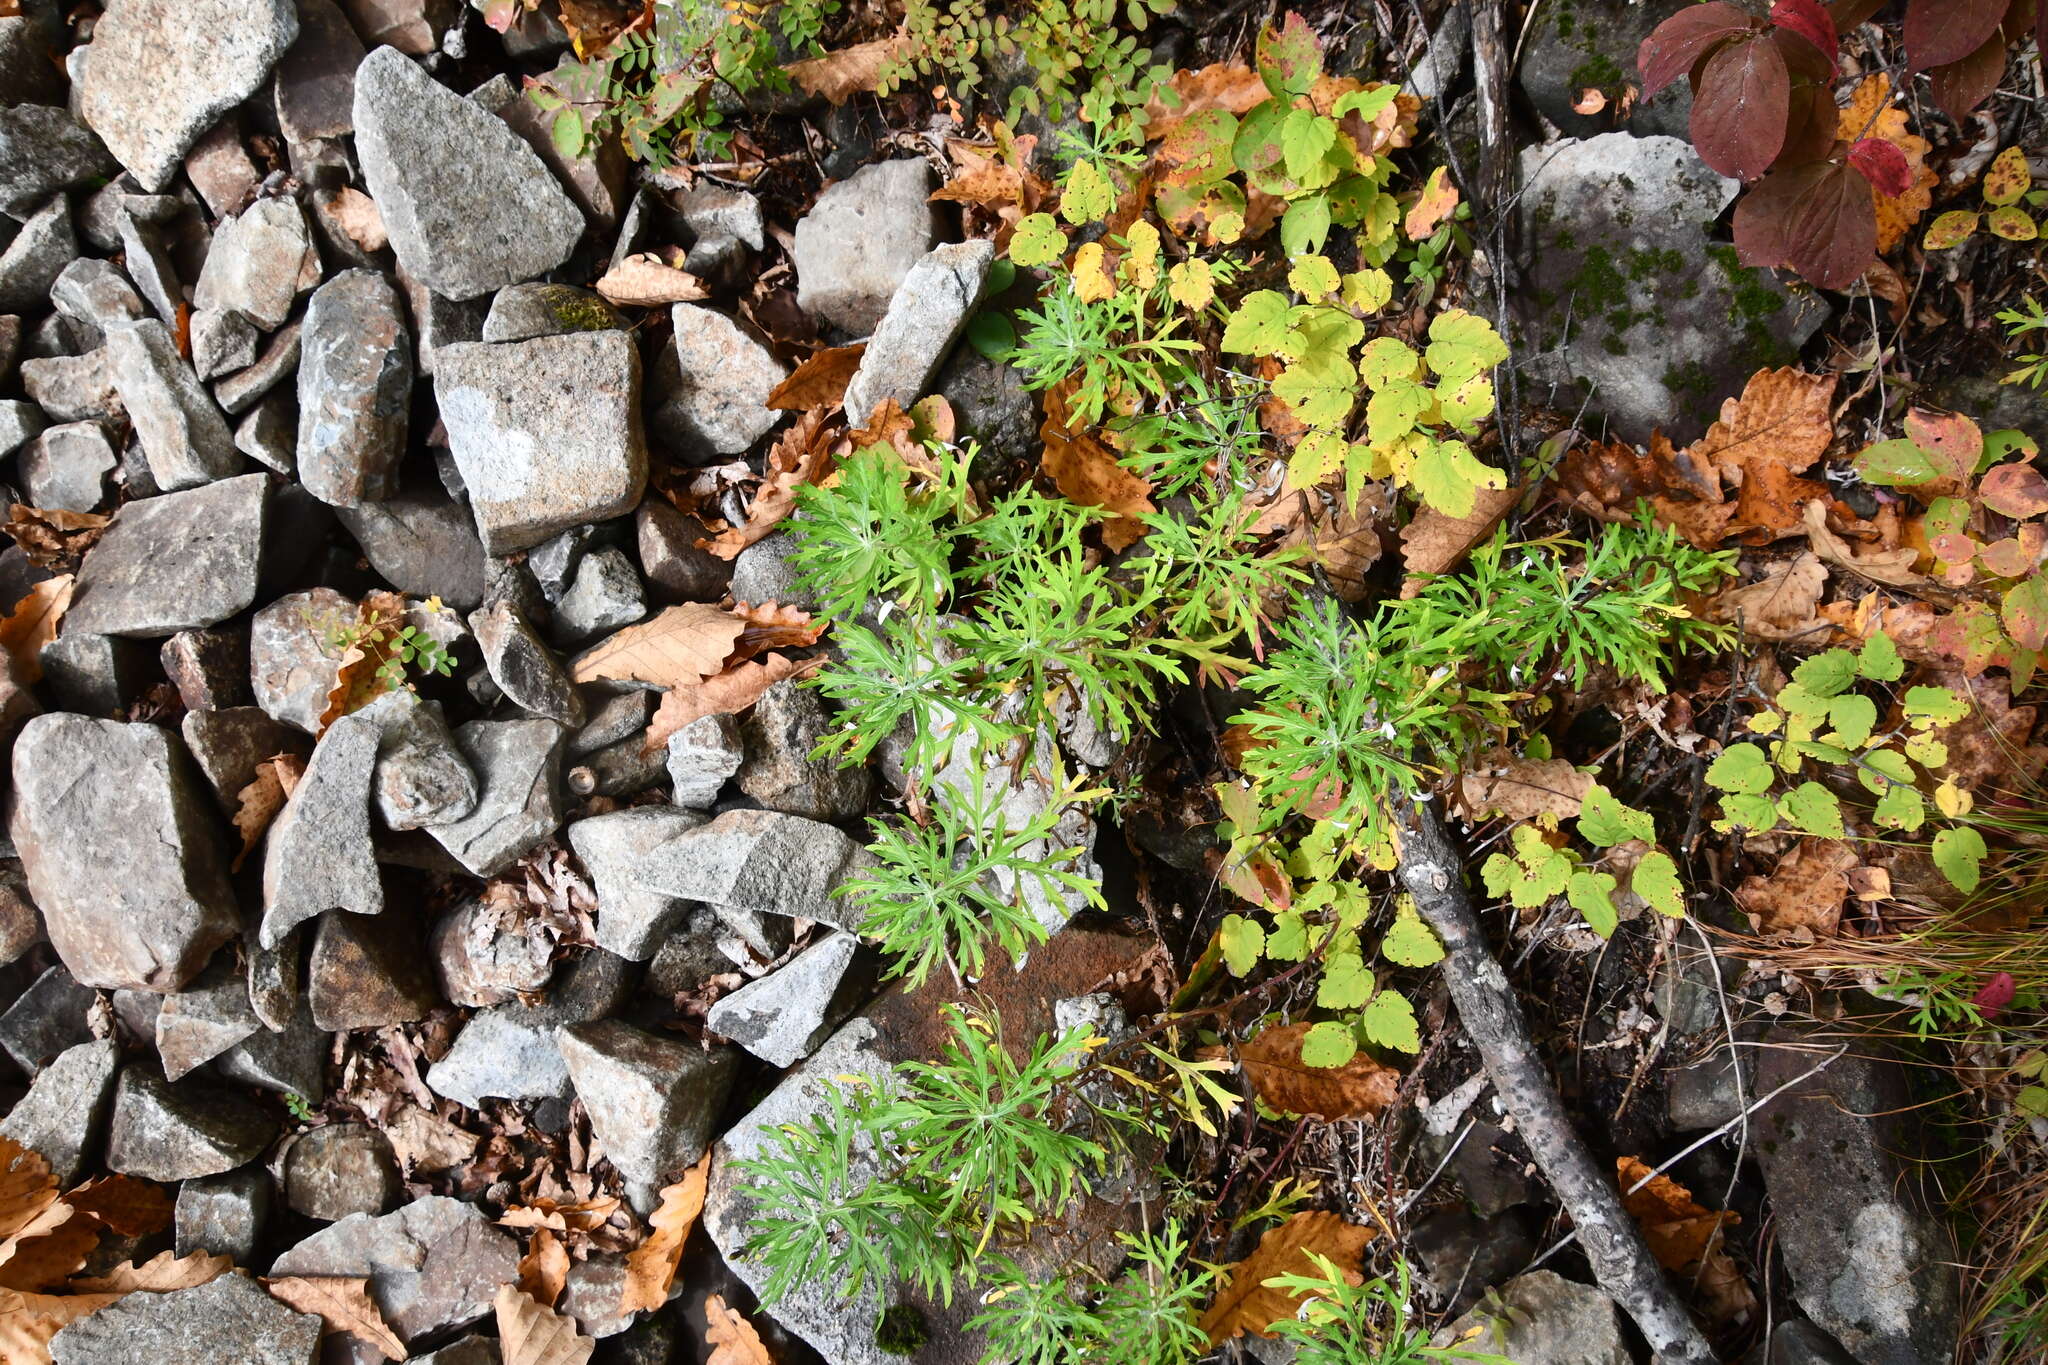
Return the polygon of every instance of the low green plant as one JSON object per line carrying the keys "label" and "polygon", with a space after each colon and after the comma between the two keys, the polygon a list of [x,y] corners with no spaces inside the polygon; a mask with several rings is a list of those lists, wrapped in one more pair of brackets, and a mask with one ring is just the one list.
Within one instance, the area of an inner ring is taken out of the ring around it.
{"label": "low green plant", "polygon": [[[1557,843],[1535,824],[1517,825],[1511,837],[1512,853],[1492,853],[1481,869],[1487,891],[1521,908],[1535,908],[1562,894],[1602,938],[1611,936],[1620,919],[1612,897],[1620,885],[1616,877],[1589,864],[1567,846]],[[1657,838],[1652,815],[1623,805],[1597,782],[1590,787],[1575,822],[1578,836],[1596,848],[1604,849],[1623,844],[1655,844]],[[1640,855],[1629,871],[1631,892],[1657,912],[1676,919],[1684,916],[1683,893],[1676,862],[1666,851],[1653,847]]]}
{"label": "low green plant", "polygon": [[[304,610],[301,618],[319,633],[328,655],[338,658],[357,652],[376,661],[374,676],[387,692],[410,686],[407,675],[409,669],[423,676],[451,676],[454,664],[453,656],[439,641],[407,622],[399,609],[367,611],[352,619],[338,613]],[[429,613],[443,610],[439,597],[427,599],[424,605]]]}
{"label": "low green plant", "polygon": [[987,1358],[1025,1365],[1188,1365],[1210,1352],[1209,1339],[1199,1324],[1200,1312],[1215,1290],[1217,1268],[1193,1259],[1180,1220],[1170,1219],[1157,1231],[1118,1234],[1129,1260],[1126,1269],[1106,1283],[1077,1282],[1070,1274],[1033,1278],[1012,1261],[1001,1262],[983,1299],[985,1307],[968,1325],[987,1334]]}
{"label": "low green plant", "polygon": [[1355,1283],[1334,1263],[1312,1251],[1307,1254],[1316,1271],[1314,1275],[1290,1274],[1270,1278],[1263,1283],[1303,1299],[1298,1317],[1272,1324],[1272,1335],[1294,1346],[1297,1365],[1422,1365],[1426,1362],[1458,1361],[1486,1365],[1511,1365],[1509,1358],[1456,1343],[1445,1347],[1429,1346],[1430,1332],[1413,1324],[1409,1316],[1410,1276],[1406,1261],[1396,1261],[1394,1281],[1378,1275]]}
{"label": "low green plant", "polygon": [[[2005,328],[2008,340],[2016,345],[2035,333],[2045,334],[2036,344],[2048,344],[2048,313],[2038,298],[2028,294],[2017,306],[2000,310],[1995,317]],[[2004,384],[2027,385],[2037,390],[2048,389],[2048,351],[2019,352],[2014,358],[2020,363],[1999,381]]]}
{"label": "low green plant", "polygon": [[883,69],[876,93],[886,96],[913,80],[942,81],[956,94],[978,90],[988,79],[991,58],[1009,56],[1026,76],[1009,90],[1005,117],[1013,124],[1028,112],[1056,122],[1090,94],[1134,111],[1142,108],[1172,69],[1154,64],[1138,40],[1153,16],[1172,7],[1169,0],[1029,0],[1011,13],[992,14],[986,0],[907,0],[897,49]]}

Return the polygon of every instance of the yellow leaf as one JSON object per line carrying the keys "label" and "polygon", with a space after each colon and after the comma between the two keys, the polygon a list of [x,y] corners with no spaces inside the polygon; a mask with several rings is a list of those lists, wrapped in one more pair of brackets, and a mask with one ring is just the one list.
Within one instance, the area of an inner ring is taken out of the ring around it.
{"label": "yellow leaf", "polygon": [[72,575],[66,574],[38,582],[16,603],[10,615],[0,622],[0,649],[4,649],[11,660],[15,679],[23,685],[32,685],[41,680],[40,649],[56,638],[59,624],[70,602],[74,580]]}
{"label": "yellow leaf", "polygon": [[1116,287],[1105,262],[1104,250],[1100,242],[1088,242],[1077,249],[1071,267],[1076,296],[1084,302],[1098,302],[1113,297]]}

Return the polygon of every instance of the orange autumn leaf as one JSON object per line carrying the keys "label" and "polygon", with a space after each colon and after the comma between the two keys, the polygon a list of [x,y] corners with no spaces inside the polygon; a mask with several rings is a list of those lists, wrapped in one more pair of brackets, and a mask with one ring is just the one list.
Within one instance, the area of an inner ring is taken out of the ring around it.
{"label": "orange autumn leaf", "polygon": [[775,650],[809,647],[817,642],[829,627],[829,620],[817,617],[798,607],[769,601],[756,606],[739,600],[731,610],[743,623],[742,630],[727,661],[729,665]]}
{"label": "orange autumn leaf", "polygon": [[520,1290],[542,1305],[552,1307],[564,1291],[570,1264],[566,1246],[549,1227],[540,1227],[535,1230],[526,1252],[517,1264],[517,1283]]}
{"label": "orange autumn leaf", "polygon": [[367,1292],[368,1279],[361,1277],[281,1277],[260,1281],[273,1298],[300,1312],[316,1315],[322,1319],[322,1337],[341,1332],[352,1336],[381,1353],[387,1360],[400,1361],[407,1358],[407,1347],[390,1328]]}
{"label": "orange autumn leaf", "polygon": [[0,1237],[11,1237],[34,1222],[57,1198],[58,1183],[45,1158],[8,1137],[0,1134]]}
{"label": "orange autumn leaf", "polygon": [[1064,388],[1056,386],[1045,394],[1046,417],[1041,425],[1041,468],[1067,500],[1081,506],[1098,507],[1115,514],[1104,526],[1104,544],[1114,552],[1128,547],[1145,533],[1140,517],[1158,510],[1151,499],[1152,484],[1121,464],[1114,449],[1091,432],[1075,429],[1069,416]]}
{"label": "orange autumn leaf", "polygon": [[804,59],[788,64],[786,71],[791,83],[807,94],[823,98],[836,107],[854,95],[875,90],[886,67],[899,56],[910,40],[901,34],[858,44],[817,57]]}
{"label": "orange autumn leaf", "polygon": [[[0,1288],[38,1292],[62,1281],[81,1268],[98,1243],[104,1228],[95,1218],[73,1206],[60,1202],[50,1205],[24,1228],[0,1246]],[[123,1285],[85,1285],[93,1289],[119,1288]]]}
{"label": "orange autumn leaf", "polygon": [[1296,1213],[1285,1222],[1267,1231],[1249,1257],[1227,1268],[1228,1279],[1198,1323],[1214,1346],[1246,1332],[1269,1337],[1271,1324],[1295,1317],[1302,1300],[1297,1295],[1264,1284],[1267,1279],[1282,1275],[1318,1276],[1320,1272],[1308,1253],[1313,1253],[1332,1261],[1350,1284],[1362,1283],[1363,1250],[1376,1234],[1374,1229],[1347,1223],[1337,1215],[1323,1210]]}
{"label": "orange autumn leaf", "polygon": [[666,1303],[677,1272],[686,1239],[704,1209],[711,1156],[709,1150],[678,1181],[661,1189],[661,1204],[650,1217],[650,1235],[626,1256],[626,1281],[620,1308],[621,1313],[658,1310]]}
{"label": "orange autumn leaf", "polygon": [[1439,166],[1432,171],[1414,204],[1408,209],[1403,226],[1409,241],[1422,241],[1432,235],[1439,225],[1453,213],[1459,202],[1459,190],[1449,181],[1446,167]]}
{"label": "orange autumn leaf", "polygon": [[806,412],[815,408],[829,409],[840,405],[847,386],[859,368],[867,343],[861,343],[819,350],[804,360],[769,393],[764,405],[774,410]]}
{"label": "orange autumn leaf", "polygon": [[720,1295],[707,1296],[705,1342],[714,1348],[704,1365],[773,1365],[773,1361],[755,1328],[742,1314],[728,1306]]}
{"label": "orange autumn leaf", "polygon": [[1636,1157],[1625,1156],[1617,1159],[1617,1179],[1623,1192],[1623,1206],[1637,1222],[1658,1262],[1668,1270],[1677,1271],[1700,1260],[1717,1243],[1721,1228],[1741,1223],[1740,1216],[1730,1211],[1713,1212],[1698,1204],[1687,1189],[1666,1175],[1656,1175],[1636,1189],[1652,1169]]}
{"label": "orange autumn leaf", "polygon": [[33,685],[41,680],[40,649],[57,637],[58,628],[72,596],[74,576],[65,574],[35,583],[14,606],[12,611],[0,624],[0,648],[4,648],[12,664],[14,677],[23,685]]}
{"label": "orange autumn leaf", "polygon": [[398,645],[398,631],[404,626],[405,600],[401,594],[376,589],[367,594],[358,608],[358,618],[353,628],[352,639],[339,658],[336,681],[328,693],[327,704],[318,720],[317,733],[322,735],[334,721],[364,707],[389,691],[380,673]]}
{"label": "orange autumn leaf", "polygon": [[141,1237],[148,1236],[170,1225],[173,1217],[173,1205],[163,1187],[148,1181],[122,1175],[111,1175],[90,1180],[65,1193],[62,1200],[92,1216],[110,1230],[123,1237]]}
{"label": "orange autumn leaf", "polygon": [[1827,493],[1824,485],[1798,477],[1824,455],[1833,437],[1831,403],[1837,377],[1809,375],[1790,367],[1759,371],[1749,379],[1741,396],[1724,400],[1719,417],[1687,452],[1696,463],[1709,464],[1738,489],[1735,527],[1781,533],[1799,526],[1804,502]]}
{"label": "orange autumn leaf", "polygon": [[257,765],[255,778],[239,791],[233,823],[242,841],[230,870],[238,872],[249,855],[261,842],[266,831],[288,800],[306,766],[306,758],[288,753],[278,755]]}
{"label": "orange autumn leaf", "polygon": [[744,627],[744,622],[728,611],[705,603],[687,603],[667,608],[651,620],[620,630],[570,661],[570,677],[579,684],[598,680],[635,681],[671,688],[686,687],[720,671]]}
{"label": "orange autumn leaf", "polygon": [[782,654],[769,654],[765,660],[750,660],[733,666],[694,685],[669,689],[664,695],[650,722],[643,744],[647,752],[662,748],[677,731],[705,715],[737,713],[753,705],[770,685],[783,680],[807,676],[825,665],[823,657],[799,661]]}
{"label": "orange autumn leaf", "polygon": [[1877,248],[1880,253],[1891,251],[1903,241],[1931,205],[1938,176],[1924,164],[1932,144],[1908,131],[1908,114],[1903,107],[1889,106],[1891,87],[1889,75],[1880,72],[1865,78],[1853,91],[1849,103],[1839,112],[1838,137],[1852,143],[1863,137],[1879,138],[1896,146],[1904,156],[1912,183],[1904,195],[1892,196],[1872,189],[1877,225]]}
{"label": "orange autumn leaf", "polygon": [[795,510],[797,487],[818,482],[830,461],[830,444],[818,438],[827,410],[820,406],[809,409],[777,442],[767,457],[763,481],[756,491],[743,524],[698,541],[698,546],[719,559],[732,560],[745,548],[764,539]]}
{"label": "orange autumn leaf", "polygon": [[72,1279],[69,1288],[90,1292],[146,1292],[159,1293],[198,1287],[234,1270],[232,1258],[197,1250],[180,1258],[173,1251],[164,1251],[144,1263],[119,1266],[102,1276]]}
{"label": "orange autumn leaf", "polygon": [[125,1296],[122,1292],[53,1295],[0,1290],[0,1360],[10,1365],[50,1365],[49,1342],[61,1329]]}

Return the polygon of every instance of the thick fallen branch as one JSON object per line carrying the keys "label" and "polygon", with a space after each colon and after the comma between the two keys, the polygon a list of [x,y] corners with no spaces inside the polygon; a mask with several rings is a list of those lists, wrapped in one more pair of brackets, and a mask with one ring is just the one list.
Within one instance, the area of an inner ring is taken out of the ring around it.
{"label": "thick fallen branch", "polygon": [[1572,1221],[1599,1284],[1635,1321],[1662,1365],[1712,1365],[1717,1357],[1672,1289],[1622,1202],[1614,1178],[1598,1166],[1573,1128],[1547,1071],[1533,1046],[1514,990],[1490,951],[1465,885],[1463,859],[1434,802],[1415,806],[1411,828],[1402,831],[1399,877],[1425,920],[1443,941],[1449,955],[1443,967],[1459,1015],[1520,1135]]}

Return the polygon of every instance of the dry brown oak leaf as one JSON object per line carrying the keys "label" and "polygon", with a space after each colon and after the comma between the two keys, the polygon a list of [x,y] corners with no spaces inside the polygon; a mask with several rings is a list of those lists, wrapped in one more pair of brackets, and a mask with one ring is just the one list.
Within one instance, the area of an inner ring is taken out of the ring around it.
{"label": "dry brown oak leaf", "polygon": [[1326,1068],[1307,1065],[1300,1058],[1302,1040],[1310,1028],[1309,1023],[1266,1028],[1239,1048],[1238,1058],[1254,1091],[1269,1107],[1331,1122],[1376,1114],[1396,1101],[1401,1073],[1358,1053],[1342,1067]]}
{"label": "dry brown oak leaf", "polygon": [[1269,1337],[1271,1324],[1295,1317],[1302,1298],[1263,1283],[1274,1276],[1296,1274],[1313,1277],[1322,1274],[1309,1252],[1330,1260],[1351,1284],[1362,1282],[1363,1250],[1376,1234],[1373,1229],[1347,1223],[1336,1214],[1323,1211],[1294,1213],[1286,1222],[1266,1232],[1251,1255],[1227,1269],[1228,1279],[1198,1323],[1214,1346],[1246,1332]]}
{"label": "dry brown oak leaf", "polygon": [[299,1311],[321,1317],[323,1337],[337,1333],[349,1334],[381,1353],[387,1359],[395,1361],[407,1359],[408,1349],[389,1327],[367,1292],[368,1279],[361,1277],[282,1277],[261,1281],[268,1292],[279,1301]]}
{"label": "dry brown oak leaf", "polygon": [[708,1151],[680,1180],[662,1189],[662,1202],[650,1218],[650,1233],[643,1242],[627,1254],[625,1283],[620,1312],[655,1311],[666,1303],[678,1269],[685,1241],[704,1208],[711,1156]]}
{"label": "dry brown oak leaf", "polygon": [[1739,488],[1731,534],[1754,534],[1761,542],[1800,526],[1803,506],[1811,498],[1827,496],[1825,485],[1799,477],[1824,455],[1833,437],[1831,405],[1837,377],[1809,375],[1791,368],[1759,371],[1749,379],[1741,396],[1723,401],[1720,417],[1689,450],[1695,460],[1711,462],[1725,480]]}
{"label": "dry brown oak leaf", "polygon": [[494,1302],[502,1365],[587,1365],[596,1345],[594,1340],[579,1333],[575,1320],[538,1304],[509,1282],[499,1288]]}

